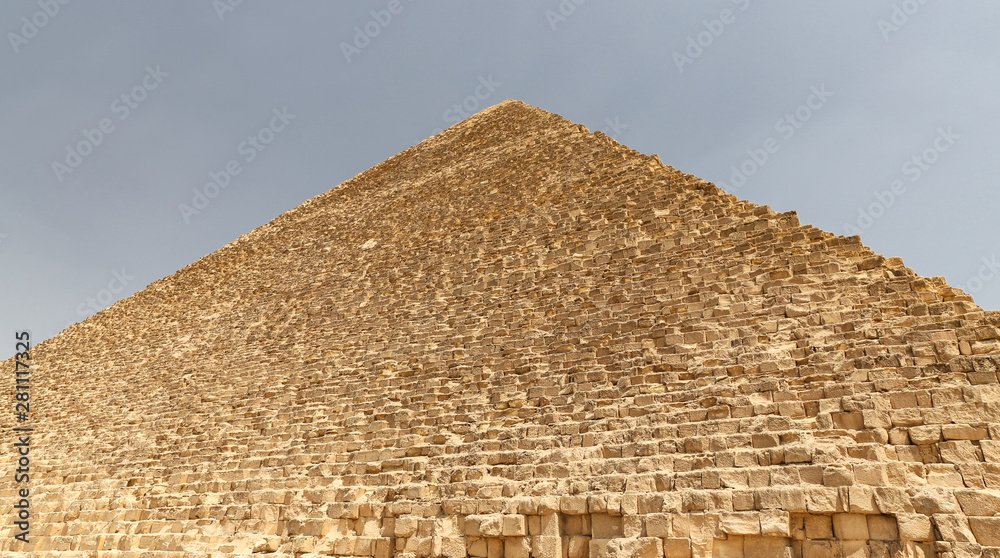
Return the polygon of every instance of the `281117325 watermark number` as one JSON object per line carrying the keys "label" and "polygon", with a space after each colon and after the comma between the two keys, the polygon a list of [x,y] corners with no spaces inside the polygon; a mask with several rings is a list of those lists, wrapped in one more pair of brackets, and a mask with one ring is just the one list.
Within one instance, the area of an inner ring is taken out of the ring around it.
{"label": "281117325 watermark number", "polygon": [[30,474],[30,433],[34,430],[30,425],[30,333],[26,331],[15,332],[16,343],[15,368],[15,400],[14,405],[16,424],[14,428],[15,448],[18,457],[15,472],[15,480],[17,491],[13,508],[15,517],[14,525],[18,528],[13,537],[25,543],[29,543],[30,514],[30,492],[29,488]]}

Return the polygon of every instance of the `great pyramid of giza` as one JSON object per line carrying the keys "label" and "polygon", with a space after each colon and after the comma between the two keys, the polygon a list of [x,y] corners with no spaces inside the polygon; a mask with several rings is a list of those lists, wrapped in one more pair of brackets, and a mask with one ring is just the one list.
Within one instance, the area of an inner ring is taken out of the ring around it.
{"label": "great pyramid of giza", "polygon": [[7,516],[1,556],[77,557],[302,556],[390,557],[951,558],[1000,555],[999,313],[985,311],[941,278],[921,278],[896,258],[883,258],[860,243],[799,223],[797,216],[752,204],[551,113],[506,100],[355,177],[30,350],[30,482],[17,481],[14,359],[4,362],[3,396],[12,409],[0,415],[7,437],[0,491]]}

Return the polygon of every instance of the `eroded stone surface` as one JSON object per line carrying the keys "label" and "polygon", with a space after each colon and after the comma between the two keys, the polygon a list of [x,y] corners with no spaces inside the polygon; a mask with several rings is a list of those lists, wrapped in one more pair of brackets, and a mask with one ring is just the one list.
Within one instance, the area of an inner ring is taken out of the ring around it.
{"label": "eroded stone surface", "polygon": [[[838,237],[749,203],[550,113],[506,101],[367,171],[34,349],[33,543],[26,548],[4,537],[0,551],[35,550],[37,556],[210,556],[545,557],[951,557],[1000,555],[1000,426],[997,421],[1000,318],[939,278],[919,278],[898,259],[876,256],[856,238]],[[2,501],[14,502],[13,477],[0,477]],[[1,413],[0,424],[10,433],[12,413]],[[6,470],[13,471],[14,455],[4,452]]]}

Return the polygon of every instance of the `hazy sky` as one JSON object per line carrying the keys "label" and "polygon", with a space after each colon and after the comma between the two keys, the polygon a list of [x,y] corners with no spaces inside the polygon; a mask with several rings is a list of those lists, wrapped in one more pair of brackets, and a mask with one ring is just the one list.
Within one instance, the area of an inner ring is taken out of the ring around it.
{"label": "hazy sky", "polygon": [[0,150],[0,358],[13,355],[15,330],[30,330],[36,343],[139,290],[476,111],[512,97],[562,115],[747,199],[779,211],[798,210],[801,221],[840,234],[858,234],[876,252],[900,257],[920,275],[945,277],[987,309],[1000,309],[998,156],[1000,143],[1000,4],[993,0],[669,1],[654,2],[555,0],[489,2],[409,0],[342,1],[180,0],[156,2],[12,0],[1,3]]}

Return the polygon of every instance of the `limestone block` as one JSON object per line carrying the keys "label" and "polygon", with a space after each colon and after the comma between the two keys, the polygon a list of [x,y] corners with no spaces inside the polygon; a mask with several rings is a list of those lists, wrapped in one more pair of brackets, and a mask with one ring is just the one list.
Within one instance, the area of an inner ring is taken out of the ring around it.
{"label": "limestone block", "polygon": [[846,540],[842,541],[837,541],[833,543],[835,550],[839,547],[840,551],[836,554],[845,558],[869,558],[870,556],[868,541],[858,540]]}
{"label": "limestone block", "polygon": [[544,536],[560,536],[560,527],[558,514],[551,513],[540,516],[540,534]]}
{"label": "limestone block", "polygon": [[929,542],[904,542],[905,556],[908,558],[936,558],[937,554],[933,543]]}
{"label": "limestone block", "polygon": [[896,519],[889,515],[868,515],[867,519],[869,535],[870,539],[888,541],[892,541],[899,540],[899,532]]}
{"label": "limestone block", "polygon": [[826,467],[823,471],[823,484],[828,487],[834,487],[849,486],[855,483],[852,470],[846,467]]}
{"label": "limestone block", "polygon": [[744,558],[794,558],[793,549],[791,539],[783,537],[765,536],[748,536],[744,538]]}
{"label": "limestone block", "polygon": [[505,537],[519,536],[518,537],[527,535],[527,524],[526,517],[522,515],[504,515],[502,518],[502,535]]}
{"label": "limestone block", "polygon": [[503,540],[496,538],[487,538],[487,558],[503,558],[504,552],[504,545]]}
{"label": "limestone block", "polygon": [[594,539],[610,539],[624,537],[624,521],[622,516],[614,516],[607,514],[593,514],[591,517],[591,534]]}
{"label": "limestone block", "polygon": [[623,513],[622,500],[622,494],[606,494],[606,505],[607,513],[614,515]]}
{"label": "limestone block", "polygon": [[863,464],[854,464],[852,467],[855,481],[859,484],[874,486],[884,486],[888,484],[888,476],[885,466],[879,463],[865,463]]}
{"label": "limestone block", "polygon": [[625,538],[613,539],[607,545],[607,558],[660,558],[664,556],[664,552],[661,539],[653,537],[646,537],[642,538]]}
{"label": "limestone block", "polygon": [[587,496],[562,496],[559,500],[560,511],[565,514],[574,515],[580,515],[588,513],[588,500]]}
{"label": "limestone block", "polygon": [[765,510],[760,513],[760,526],[762,535],[773,535],[790,536],[790,515],[787,511],[781,510]]}
{"label": "limestone block", "polygon": [[[531,543],[531,554],[533,558],[562,558],[561,536],[554,536],[540,535],[530,537]],[[594,558],[593,551],[590,558]],[[592,544],[591,549],[594,549]]]}
{"label": "limestone block", "polygon": [[560,535],[564,536],[569,535],[582,535],[590,533],[590,516],[569,516],[565,515],[561,517],[562,521],[560,531]]}
{"label": "limestone block", "polygon": [[[393,539],[387,538],[380,538],[376,540],[375,549],[375,558],[390,558],[393,554]],[[461,549],[461,553],[453,554],[446,556],[446,558],[462,557],[466,556],[464,542]],[[273,550],[277,551],[277,547]]]}
{"label": "limestone block", "polygon": [[[588,512],[592,514],[597,513],[608,513],[608,496],[604,494],[596,494],[594,495],[588,495],[587,500]],[[615,511],[620,513],[620,509]]]}
{"label": "limestone block", "polygon": [[969,516],[993,516],[1000,513],[1000,492],[995,491],[977,490],[956,490],[954,494],[963,512]]}
{"label": "limestone block", "polygon": [[976,452],[976,448],[971,441],[965,440],[958,440],[954,441],[949,441],[938,443],[941,459],[944,462],[957,464],[974,463],[981,462]]}
{"label": "limestone block", "polygon": [[911,440],[914,444],[920,445],[924,445],[936,443],[941,440],[941,427],[938,425],[928,425],[924,426],[915,426],[910,428],[908,432]]}
{"label": "limestone block", "polygon": [[[687,516],[689,535],[693,543],[707,543],[721,536],[720,517],[716,514],[692,514]],[[673,522],[675,530],[679,523],[678,517],[675,516]],[[676,529],[675,537],[682,531]]]}
{"label": "limestone block", "polygon": [[[638,514],[643,515],[651,513],[656,513],[662,511],[664,498],[659,494],[640,494],[638,497]],[[588,502],[588,509],[589,507],[589,500]],[[653,490],[655,491],[655,486]]]}
{"label": "limestone block", "polygon": [[923,488],[911,489],[908,491],[910,499],[915,511],[927,515],[938,513],[952,514],[956,513],[960,513],[960,508],[955,500],[951,491],[943,488],[931,487],[925,487]]}
{"label": "limestone block", "polygon": [[665,558],[692,558],[691,542],[685,538],[669,538],[664,540],[663,544],[664,548],[664,554]]}
{"label": "limestone block", "polygon": [[755,501],[757,509],[774,509],[782,507],[781,491],[776,488],[760,488],[755,491]]}
{"label": "limestone block", "polygon": [[925,515],[913,514],[902,514],[896,516],[900,539],[906,541],[930,541],[934,540],[934,533],[931,518]]}
{"label": "limestone block", "polygon": [[926,465],[927,471],[927,484],[937,486],[964,488],[965,486],[963,479],[955,464],[931,463]]}
{"label": "limestone block", "polygon": [[802,558],[835,558],[832,544],[828,541],[819,541],[807,540],[802,543]]}
{"label": "limestone block", "polygon": [[980,440],[980,447],[985,460],[989,462],[1000,462],[1000,441],[990,440]]}
{"label": "limestone block", "polygon": [[893,425],[888,412],[879,410],[863,410],[862,412],[864,427],[869,429],[878,428],[890,429]]}
{"label": "limestone block", "polygon": [[529,558],[531,547],[530,541],[528,537],[505,537],[503,540],[504,558]]}
{"label": "limestone block", "polygon": [[638,513],[638,494],[621,494],[621,513],[624,515],[634,515]]}
{"label": "limestone block", "polygon": [[665,514],[650,514],[645,516],[645,531],[648,536],[664,538],[670,537],[672,533],[671,525],[669,516]]}
{"label": "limestone block", "polygon": [[485,558],[488,554],[488,542],[486,538],[468,538],[466,544],[468,555],[479,558]]}
{"label": "limestone block", "polygon": [[530,515],[526,517],[527,521],[528,535],[539,535],[543,534],[541,527],[541,516],[535,515]]}
{"label": "limestone block", "polygon": [[874,488],[869,486],[849,486],[848,490],[849,508],[852,513],[878,513],[879,509],[876,503]]}
{"label": "limestone block", "polygon": [[[394,523],[394,529],[393,534],[397,537],[411,537],[417,532],[418,522],[418,518],[411,516],[396,517]],[[478,535],[478,529],[476,532],[472,533],[467,532],[466,534],[474,535]],[[469,522],[467,518],[467,526]]]}
{"label": "limestone block", "polygon": [[835,427],[839,429],[848,430],[864,430],[864,418],[862,413],[852,412],[836,412],[831,414]]}
{"label": "limestone block", "polygon": [[992,490],[1000,490],[1000,465],[991,463],[987,463],[982,466],[981,471],[982,476],[985,485],[984,488],[988,488]]}
{"label": "limestone block", "polygon": [[537,499],[537,514],[544,515],[555,513],[560,511],[560,498],[556,496],[544,496]]}
{"label": "limestone block", "polygon": [[[466,554],[466,546],[465,539],[461,537],[440,537],[440,553],[443,558],[465,558]],[[378,554],[379,542],[386,539],[378,539],[376,542],[376,554]]]}
{"label": "limestone block", "polygon": [[566,550],[568,554],[568,558],[589,558],[589,554],[591,537],[577,535],[569,537],[566,543]]}
{"label": "limestone block", "polygon": [[755,493],[751,491],[735,491],[732,493],[733,503],[733,509],[736,511],[744,511],[756,509],[755,497]]}
{"label": "limestone block", "polygon": [[[404,550],[410,552],[423,556],[430,556],[433,552],[433,539],[430,537],[410,537],[406,542]],[[334,549],[337,554],[348,555],[352,555],[354,545],[352,544],[343,548],[338,546]],[[343,540],[351,540],[349,539],[340,539]]]}
{"label": "limestone block", "polygon": [[1000,517],[970,517],[968,520],[971,530],[979,544],[986,546],[1000,546]]}
{"label": "limestone block", "polygon": [[942,426],[942,434],[945,440],[981,440],[988,437],[988,433],[986,427],[975,427],[963,424],[947,424]]}
{"label": "limestone block", "polygon": [[485,515],[483,516],[469,516],[477,518],[479,524],[478,533],[472,533],[487,537],[498,537],[502,535],[503,520],[501,515]]}
{"label": "limestone block", "polygon": [[935,525],[943,540],[951,542],[977,542],[969,528],[968,521],[964,516],[947,514],[935,514],[932,516]]}
{"label": "limestone block", "polygon": [[842,513],[833,515],[833,521],[834,533],[838,539],[844,539],[865,540],[869,539],[868,525],[865,515],[857,514],[846,514]]}
{"label": "limestone block", "polygon": [[727,539],[714,541],[712,551],[713,558],[717,557],[722,558],[743,558],[744,552],[744,538],[741,536],[731,536]]}
{"label": "limestone block", "polygon": [[609,550],[608,546],[612,539],[602,539],[592,538],[589,543],[589,558],[608,558],[609,554]]}
{"label": "limestone block", "polygon": [[777,434],[769,433],[752,434],[752,444],[754,448],[769,448],[778,446],[780,442]]}
{"label": "limestone block", "polygon": [[644,527],[644,521],[642,516],[634,515],[622,516],[623,522],[623,536],[626,538],[640,538],[645,536]]}
{"label": "limestone block", "polygon": [[973,489],[983,490],[987,489],[986,482],[985,469],[981,463],[969,463],[956,466],[960,472],[966,487]]}
{"label": "limestone block", "polygon": [[734,535],[759,535],[761,532],[761,520],[756,513],[746,513],[734,512],[732,513],[723,513],[720,517],[720,527],[724,533]]}
{"label": "limestone block", "polygon": [[840,496],[839,492],[836,488],[816,487],[809,487],[804,489],[805,491],[807,509],[809,512],[830,513],[846,511]]}
{"label": "limestone block", "polygon": [[801,488],[795,487],[780,488],[781,510],[788,512],[803,512],[807,511],[807,507],[805,495],[805,491]]}
{"label": "limestone block", "polygon": [[833,539],[833,531],[832,516],[828,515],[820,515],[810,514],[805,516],[804,521],[805,535],[807,539],[818,540]]}
{"label": "limestone block", "polygon": [[889,443],[893,445],[907,445],[911,443],[909,436],[908,430],[904,428],[893,428],[888,431]]}

